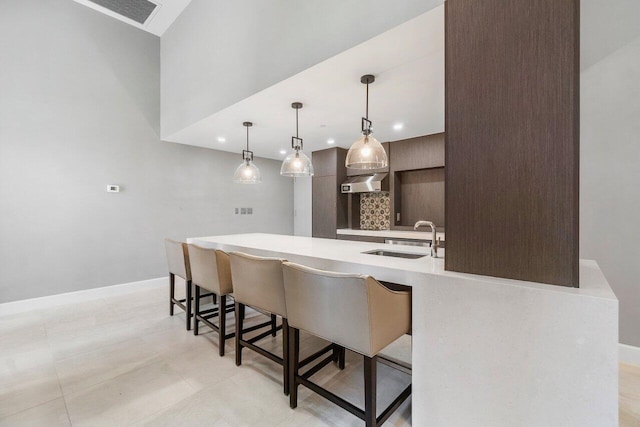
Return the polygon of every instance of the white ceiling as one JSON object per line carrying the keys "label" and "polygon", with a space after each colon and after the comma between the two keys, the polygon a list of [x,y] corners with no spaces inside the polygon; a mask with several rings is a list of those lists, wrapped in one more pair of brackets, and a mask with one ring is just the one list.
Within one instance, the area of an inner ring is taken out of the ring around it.
{"label": "white ceiling", "polygon": [[175,20],[189,4],[192,0],[149,0],[158,5],[154,11],[144,24],[141,24],[94,3],[88,0],[73,0],[79,3],[109,16],[153,34],[160,37],[171,25]]}
{"label": "white ceiling", "polygon": [[[374,74],[377,80],[370,86],[369,117],[373,122],[374,135],[382,142],[402,139],[444,131],[444,6],[433,10],[312,67],[208,117],[166,138],[173,142],[240,153],[245,144],[245,132],[242,121],[252,121],[254,125],[250,132],[250,147],[257,156],[276,159],[285,157],[279,151],[290,149],[291,136],[295,135],[295,112],[290,105],[297,100],[305,105],[300,111],[300,137],[304,139],[304,150],[309,152],[330,147],[327,141],[332,138],[337,146],[348,148],[359,136],[361,119],[365,111],[365,86],[359,82],[362,74]],[[395,130],[394,125],[400,123],[404,126],[401,130]]]}

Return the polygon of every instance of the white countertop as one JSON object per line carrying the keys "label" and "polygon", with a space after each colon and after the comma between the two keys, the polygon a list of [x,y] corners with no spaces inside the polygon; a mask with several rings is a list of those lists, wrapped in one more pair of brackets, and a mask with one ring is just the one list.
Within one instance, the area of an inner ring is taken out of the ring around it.
{"label": "white countertop", "polygon": [[[371,237],[392,238],[423,240],[431,240],[431,231],[417,231],[395,230],[370,230],[348,229],[337,229],[337,234],[342,235],[365,236]],[[445,242],[445,233],[441,232],[437,232],[436,236]]]}
{"label": "white countertop", "polygon": [[[615,296],[595,261],[580,260],[580,288],[575,288],[471,274],[445,271],[444,264],[445,248],[438,249],[439,258],[433,258],[429,256],[430,251],[429,247],[420,247],[331,239],[257,233],[190,238],[186,241],[206,247],[215,247],[228,251],[243,251],[257,255],[284,257],[294,262],[303,263],[307,260],[323,260],[331,262],[324,269],[339,268],[346,272],[355,272],[371,275],[381,280],[391,281],[412,286],[409,280],[403,280],[408,273],[423,273],[431,275],[462,278],[477,281],[514,286],[521,286],[558,292],[616,299]],[[388,251],[424,254],[423,258],[411,259],[365,254],[364,252],[383,248]]]}

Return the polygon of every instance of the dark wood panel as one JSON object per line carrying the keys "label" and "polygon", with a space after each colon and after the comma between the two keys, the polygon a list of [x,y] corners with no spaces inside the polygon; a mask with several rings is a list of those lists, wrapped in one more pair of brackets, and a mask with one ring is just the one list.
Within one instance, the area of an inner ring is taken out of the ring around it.
{"label": "dark wood panel", "polygon": [[444,206],[445,202],[445,168],[433,168],[399,172],[395,172],[395,182],[396,206],[400,205],[400,221],[396,221],[396,225],[413,226],[418,220],[426,220],[434,222],[438,228],[445,228]]}
{"label": "dark wood panel", "polygon": [[338,147],[334,147],[329,149],[312,152],[312,159],[315,171],[312,181],[312,237],[336,238],[336,228],[348,228],[348,195],[340,193],[340,186],[346,179],[346,167],[344,166],[347,150]]}
{"label": "dark wood panel", "polygon": [[398,171],[441,167],[445,165],[445,149],[444,151],[445,137],[443,132],[438,134],[429,135],[403,140],[395,141],[390,144],[390,153],[391,157],[390,168],[391,171]]}
{"label": "dark wood panel", "polygon": [[335,148],[336,155],[335,172],[337,181],[336,186],[337,201],[336,220],[337,228],[348,228],[348,194],[343,194],[340,190],[340,186],[347,178],[347,169],[345,165],[347,150],[340,148]]}
{"label": "dark wood panel", "polygon": [[354,229],[360,229],[360,206],[361,196],[358,192],[354,194],[348,194],[348,216],[347,214],[348,221],[347,228]]}
{"label": "dark wood panel", "polygon": [[449,0],[445,4],[445,74],[446,196],[447,250],[444,267],[449,270],[578,287],[579,84],[579,0],[485,0],[481,1]]}
{"label": "dark wood panel", "polygon": [[337,219],[337,195],[338,187],[336,176],[314,176],[312,178],[312,237],[336,238],[336,229],[338,228]]}
{"label": "dark wood panel", "polygon": [[312,163],[314,167],[314,176],[320,177],[325,176],[331,176],[336,175],[337,149],[335,148],[331,148],[323,150],[315,151],[312,154]]}
{"label": "dark wood panel", "polygon": [[385,242],[385,238],[381,237],[369,236],[364,236],[346,235],[338,234],[337,237],[338,240],[344,240],[357,241],[366,242],[379,243],[383,243]]}
{"label": "dark wood panel", "polygon": [[[387,172],[389,172],[389,165],[385,168],[367,170],[347,168],[346,167],[347,175],[348,176],[362,175],[369,174]],[[390,159],[389,142],[383,142],[382,145],[387,155],[388,159]]]}

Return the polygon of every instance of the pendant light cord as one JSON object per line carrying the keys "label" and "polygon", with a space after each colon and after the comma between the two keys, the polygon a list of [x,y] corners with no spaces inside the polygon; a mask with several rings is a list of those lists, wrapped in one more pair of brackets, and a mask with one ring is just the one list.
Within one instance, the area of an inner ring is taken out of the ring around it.
{"label": "pendant light cord", "polygon": [[366,86],[366,112],[365,117],[368,121],[368,117],[369,95],[369,83],[367,83]]}
{"label": "pendant light cord", "polygon": [[246,146],[247,146],[246,150],[249,151],[249,126],[246,126],[246,135],[247,133],[246,140]]}

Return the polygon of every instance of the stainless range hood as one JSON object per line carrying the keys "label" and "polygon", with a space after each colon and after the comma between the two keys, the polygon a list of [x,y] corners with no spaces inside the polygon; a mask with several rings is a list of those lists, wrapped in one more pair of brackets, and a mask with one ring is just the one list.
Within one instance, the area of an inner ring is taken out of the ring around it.
{"label": "stainless range hood", "polygon": [[370,175],[362,175],[350,177],[341,186],[341,193],[355,193],[372,192],[389,191],[389,185],[387,177],[388,173],[377,173]]}

